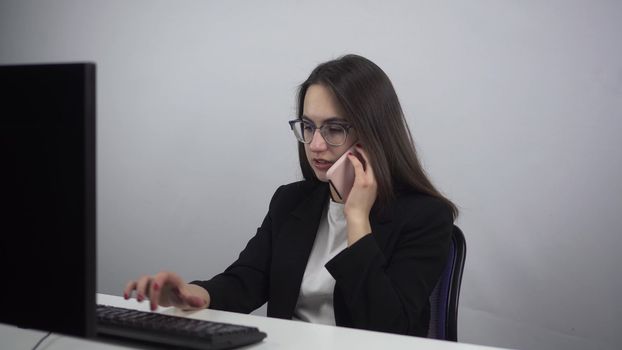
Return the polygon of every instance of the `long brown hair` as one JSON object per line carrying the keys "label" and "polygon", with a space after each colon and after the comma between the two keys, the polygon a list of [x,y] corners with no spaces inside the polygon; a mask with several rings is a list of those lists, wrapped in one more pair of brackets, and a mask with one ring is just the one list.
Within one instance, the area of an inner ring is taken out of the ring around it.
{"label": "long brown hair", "polygon": [[[378,186],[378,203],[383,207],[390,203],[396,196],[396,192],[412,190],[435,197],[446,203],[452,211],[454,219],[458,216],[458,208],[436,189],[426,175],[417,156],[415,146],[396,93],[390,80],[383,70],[371,61],[361,56],[350,54],[318,65],[299,87],[298,96],[298,118],[303,115],[304,98],[310,85],[319,84],[329,89],[335,96],[346,113],[345,117],[355,128],[360,142],[368,153]],[[309,164],[304,149],[304,145],[299,143],[299,161],[303,176],[306,180],[317,179]]]}

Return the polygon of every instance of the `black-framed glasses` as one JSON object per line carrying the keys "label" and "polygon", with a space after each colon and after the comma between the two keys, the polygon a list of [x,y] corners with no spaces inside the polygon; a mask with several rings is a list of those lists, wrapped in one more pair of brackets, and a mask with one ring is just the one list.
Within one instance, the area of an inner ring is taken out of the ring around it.
{"label": "black-framed glasses", "polygon": [[353,126],[351,125],[333,122],[329,122],[324,124],[318,128],[315,124],[309,121],[301,119],[297,119],[289,121],[289,124],[295,136],[299,142],[307,144],[311,142],[316,130],[319,129],[321,135],[327,143],[332,146],[341,146],[346,142],[349,131]]}

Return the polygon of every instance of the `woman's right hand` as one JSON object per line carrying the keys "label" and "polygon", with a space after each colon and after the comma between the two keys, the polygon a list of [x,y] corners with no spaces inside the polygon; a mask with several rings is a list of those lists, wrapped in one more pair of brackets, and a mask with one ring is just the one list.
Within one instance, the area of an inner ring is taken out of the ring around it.
{"label": "woman's right hand", "polygon": [[150,306],[151,310],[156,310],[158,305],[166,307],[172,306],[186,310],[192,310],[201,309],[209,307],[210,299],[209,293],[203,288],[197,285],[185,283],[178,275],[172,272],[164,271],[152,276],[143,276],[136,280],[129,281],[124,290],[124,298],[129,299],[135,291],[137,301],[141,302],[146,299],[150,299]]}

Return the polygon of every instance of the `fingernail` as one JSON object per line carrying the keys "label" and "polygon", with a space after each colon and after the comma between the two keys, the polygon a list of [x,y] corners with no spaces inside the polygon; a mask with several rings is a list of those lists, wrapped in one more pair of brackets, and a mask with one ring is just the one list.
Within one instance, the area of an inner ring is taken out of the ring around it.
{"label": "fingernail", "polygon": [[349,155],[355,155],[351,152],[349,152]]}
{"label": "fingernail", "polygon": [[126,299],[126,301],[129,297],[127,293],[124,293],[124,299]]}
{"label": "fingernail", "polygon": [[151,308],[152,311],[155,311],[157,309],[157,305],[156,305],[153,303],[152,303],[150,308]]}
{"label": "fingernail", "polygon": [[159,288],[159,285],[156,283],[154,283],[153,287],[156,292]]}
{"label": "fingernail", "polygon": [[143,300],[143,296],[140,294],[138,294],[136,298],[137,300],[137,301],[141,302]]}
{"label": "fingernail", "polygon": [[194,307],[200,307],[206,304],[205,303],[204,299],[196,297],[193,297],[189,299],[189,304]]}

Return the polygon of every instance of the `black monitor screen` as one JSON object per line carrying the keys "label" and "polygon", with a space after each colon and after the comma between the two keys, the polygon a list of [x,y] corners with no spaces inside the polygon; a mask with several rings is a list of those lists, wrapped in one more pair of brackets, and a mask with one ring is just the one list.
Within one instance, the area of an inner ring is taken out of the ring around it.
{"label": "black monitor screen", "polygon": [[94,326],[95,282],[95,63],[71,63],[63,64],[0,65],[0,311],[0,322],[30,328],[80,336],[92,336]]}

